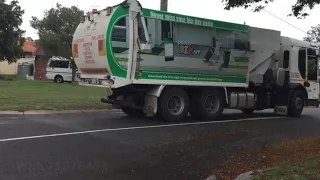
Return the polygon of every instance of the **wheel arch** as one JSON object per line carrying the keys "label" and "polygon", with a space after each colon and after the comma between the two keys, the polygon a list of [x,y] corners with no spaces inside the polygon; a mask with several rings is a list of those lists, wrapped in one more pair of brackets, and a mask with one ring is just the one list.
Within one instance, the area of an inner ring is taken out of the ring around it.
{"label": "wheel arch", "polygon": [[289,95],[289,99],[291,99],[292,96],[295,91],[299,90],[303,92],[305,97],[305,105],[308,106],[308,93],[306,89],[302,84],[298,83],[291,83],[288,88],[290,93]]}
{"label": "wheel arch", "polygon": [[63,76],[60,74],[56,74],[54,77],[55,80],[57,77],[61,77],[63,80]]}
{"label": "wheel arch", "polygon": [[156,86],[149,90],[146,94],[150,96],[160,97],[161,93],[162,93],[166,86],[164,85],[160,85]]}

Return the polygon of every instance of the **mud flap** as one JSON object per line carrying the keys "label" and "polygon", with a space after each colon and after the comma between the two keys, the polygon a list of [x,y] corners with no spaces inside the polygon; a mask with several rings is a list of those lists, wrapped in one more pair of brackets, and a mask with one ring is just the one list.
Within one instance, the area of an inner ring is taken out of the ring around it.
{"label": "mud flap", "polygon": [[274,111],[275,114],[280,115],[287,116],[288,114],[288,107],[286,106],[275,106]]}
{"label": "mud flap", "polygon": [[156,101],[158,101],[158,97],[157,96],[147,95],[145,97],[145,103],[144,107],[143,112],[148,115],[154,115],[158,112],[157,111],[158,105],[157,107],[158,102]]}

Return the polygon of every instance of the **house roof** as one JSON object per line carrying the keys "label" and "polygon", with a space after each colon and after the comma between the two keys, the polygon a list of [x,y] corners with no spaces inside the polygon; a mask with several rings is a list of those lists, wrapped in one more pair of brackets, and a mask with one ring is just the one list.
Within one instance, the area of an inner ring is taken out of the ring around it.
{"label": "house roof", "polygon": [[24,52],[30,52],[35,55],[44,55],[44,51],[41,48],[37,47],[37,45],[33,42],[29,41],[25,41],[23,47]]}
{"label": "house roof", "polygon": [[29,41],[25,41],[23,47],[24,52],[32,52],[33,54],[37,51],[37,47],[36,46],[33,42]]}

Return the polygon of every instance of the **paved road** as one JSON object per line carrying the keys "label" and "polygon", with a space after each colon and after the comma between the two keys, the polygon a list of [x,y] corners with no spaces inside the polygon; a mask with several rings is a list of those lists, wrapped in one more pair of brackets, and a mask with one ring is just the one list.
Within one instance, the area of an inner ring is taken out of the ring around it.
{"label": "paved road", "polygon": [[229,111],[222,117],[221,121],[204,123],[192,120],[187,120],[182,124],[170,124],[151,119],[132,119],[118,112],[92,114],[36,116],[12,116],[0,117],[0,180],[49,180],[53,179],[66,180],[76,179],[109,180],[151,180],[162,180],[166,179],[179,180],[203,180],[210,175],[210,171],[221,163],[227,155],[283,141],[294,138],[320,134],[320,113],[318,109],[307,109],[301,119],[288,119],[284,117],[274,117],[269,112],[245,116],[236,111]]}

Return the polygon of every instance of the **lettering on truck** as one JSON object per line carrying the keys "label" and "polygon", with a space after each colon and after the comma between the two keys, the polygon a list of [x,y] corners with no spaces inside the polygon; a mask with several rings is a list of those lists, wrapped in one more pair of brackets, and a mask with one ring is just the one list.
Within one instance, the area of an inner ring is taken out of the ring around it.
{"label": "lettering on truck", "polygon": [[88,43],[84,43],[83,45],[84,49],[83,55],[85,56],[84,60],[85,58],[85,64],[94,64],[95,62],[93,58],[93,53],[91,49],[92,47],[92,42]]}
{"label": "lettering on truck", "polygon": [[98,36],[94,36],[93,35],[92,40],[101,40],[105,38],[104,35],[96,35]]}

